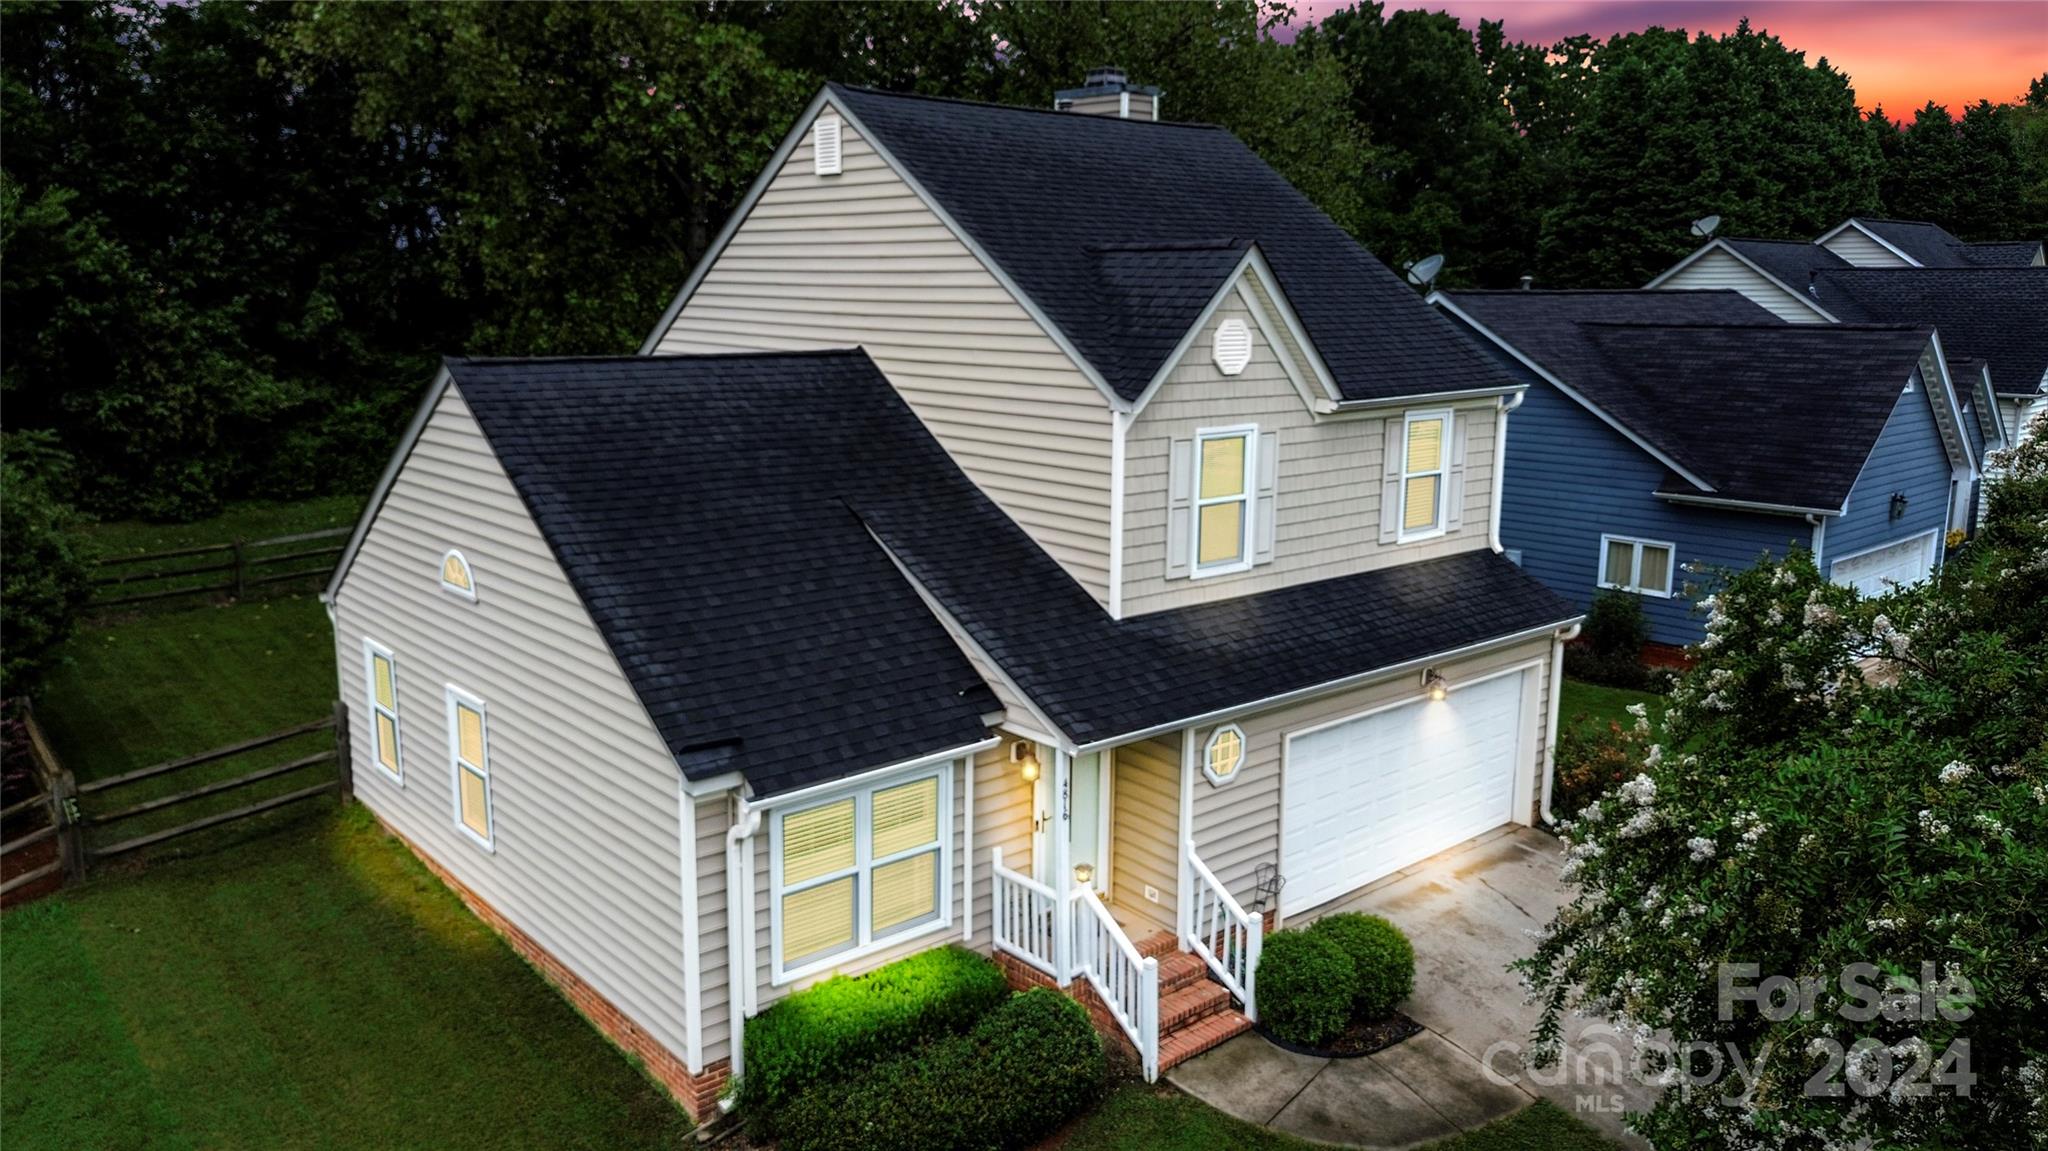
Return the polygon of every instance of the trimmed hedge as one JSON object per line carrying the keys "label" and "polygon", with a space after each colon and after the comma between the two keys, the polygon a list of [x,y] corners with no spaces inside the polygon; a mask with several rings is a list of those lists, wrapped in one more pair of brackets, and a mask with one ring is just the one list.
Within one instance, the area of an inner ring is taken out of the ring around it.
{"label": "trimmed hedge", "polygon": [[1356,913],[1337,913],[1317,920],[1308,931],[1327,939],[1338,946],[1354,964],[1355,976],[1352,1010],[1360,1019],[1378,1019],[1386,1016],[1412,991],[1415,965],[1413,947],[1400,930],[1383,918]]}
{"label": "trimmed hedge", "polygon": [[963,1033],[1011,996],[1001,969],[990,959],[953,945],[924,951],[856,978],[837,976],[781,1000],[748,1022],[745,1032],[745,1074],[739,1084],[740,1104],[773,1124],[780,1105],[815,1085],[866,1072],[875,1062],[937,1038]]}
{"label": "trimmed hedge", "polygon": [[1317,1046],[1341,1033],[1349,1023],[1357,981],[1355,966],[1342,948],[1325,936],[1297,930],[1283,930],[1266,937],[1255,975],[1260,1019],[1278,1037],[1304,1046]]}
{"label": "trimmed hedge", "polygon": [[802,1094],[785,1107],[776,1124],[782,1151],[870,1151],[874,1148],[1007,1150],[1031,1146],[1095,1101],[1107,1070],[1100,1039],[1078,1002],[1043,987],[1019,994],[987,1017],[970,1034],[942,1039],[918,1052],[865,1068],[859,1078],[822,1086]]}

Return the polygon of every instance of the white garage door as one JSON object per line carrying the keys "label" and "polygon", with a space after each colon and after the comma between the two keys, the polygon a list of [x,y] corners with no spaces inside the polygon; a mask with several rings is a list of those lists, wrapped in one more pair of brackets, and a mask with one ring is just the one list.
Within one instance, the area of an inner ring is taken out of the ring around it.
{"label": "white garage door", "polygon": [[1935,533],[1930,532],[1904,541],[1835,561],[1831,568],[1831,578],[1834,583],[1856,587],[1865,596],[1881,595],[1890,590],[1891,584],[1905,585],[1928,578],[1933,568]]}
{"label": "white garage door", "polygon": [[1521,748],[1524,677],[1521,671],[1453,690],[1444,701],[1409,703],[1290,738],[1283,767],[1283,913],[1308,910],[1382,876],[1512,820],[1516,774],[1524,765]]}

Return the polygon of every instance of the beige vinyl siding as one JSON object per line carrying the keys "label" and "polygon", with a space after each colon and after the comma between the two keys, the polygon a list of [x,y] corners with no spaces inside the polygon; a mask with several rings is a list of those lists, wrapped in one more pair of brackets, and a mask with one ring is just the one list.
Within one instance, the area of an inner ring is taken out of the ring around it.
{"label": "beige vinyl siding", "polygon": [[1842,229],[1822,245],[1851,264],[1859,267],[1878,268],[1911,267],[1908,262],[1854,226]]}
{"label": "beige vinyl siding", "polygon": [[1105,397],[988,269],[848,122],[843,129],[843,175],[822,177],[813,174],[809,128],[657,345],[660,354],[863,347],[966,472],[1045,549],[1105,604],[1108,598],[1110,419]]}
{"label": "beige vinyl siding", "polygon": [[[1248,905],[1253,897],[1255,868],[1264,861],[1279,864],[1283,737],[1289,732],[1335,720],[1379,705],[1420,697],[1420,681],[1417,673],[1405,673],[1378,682],[1234,720],[1246,735],[1246,760],[1232,781],[1218,788],[1198,774],[1193,786],[1193,836],[1200,856],[1239,901]],[[1540,801],[1543,735],[1547,724],[1551,639],[1542,637],[1508,648],[1440,666],[1452,683],[1540,659],[1537,708],[1523,720],[1531,725],[1534,754],[1527,766],[1535,783],[1531,819]],[[1205,742],[1212,727],[1196,729],[1197,747]]]}
{"label": "beige vinyl siding", "polygon": [[698,897],[698,929],[696,941],[700,966],[703,1056],[705,1066],[730,1056],[730,1013],[728,909],[726,898],[726,837],[733,819],[733,795],[729,793],[694,798]]}
{"label": "beige vinyl siding", "polygon": [[[1178,733],[1114,749],[1111,902],[1121,909],[1129,909],[1166,927],[1173,925],[1177,903],[1179,800],[1181,773],[1180,737]],[[1157,903],[1145,898],[1147,884],[1159,893]]]}
{"label": "beige vinyl siding", "polygon": [[[455,389],[450,385],[431,415],[357,552],[334,606],[340,696],[349,704],[356,797],[669,1049],[686,1051],[678,769]],[[487,850],[456,828],[444,691],[451,683],[486,704],[495,850]],[[363,679],[365,636],[390,649],[397,663],[404,786],[373,766]],[[441,557],[453,547],[469,559],[478,593],[473,604],[440,588]]]}
{"label": "beige vinyl siding", "polygon": [[1725,289],[1734,290],[1786,321],[1798,323],[1826,323],[1821,315],[1792,298],[1768,279],[1724,250],[1716,248],[1656,286],[1660,289],[1691,290]]}
{"label": "beige vinyl siding", "polygon": [[[1379,544],[1381,468],[1385,453],[1385,418],[1314,418],[1249,310],[1234,293],[1220,306],[1128,432],[1123,613],[1128,616],[1233,597],[1486,547],[1492,489],[1495,409],[1492,401],[1457,411],[1467,428],[1462,526],[1436,538],[1404,544]],[[1278,435],[1274,560],[1240,573],[1197,579],[1165,577],[1171,443],[1200,429],[1248,424]],[[1233,317],[1248,324],[1253,338],[1253,360],[1238,376],[1225,376],[1214,364],[1211,352],[1215,327]]]}
{"label": "beige vinyl siding", "polygon": [[974,934],[970,945],[986,953],[992,946],[993,890],[991,876],[992,849],[1001,848],[1006,868],[1028,875],[1034,874],[1032,839],[1034,785],[1023,782],[1018,768],[1009,762],[1009,739],[976,757],[974,853]]}

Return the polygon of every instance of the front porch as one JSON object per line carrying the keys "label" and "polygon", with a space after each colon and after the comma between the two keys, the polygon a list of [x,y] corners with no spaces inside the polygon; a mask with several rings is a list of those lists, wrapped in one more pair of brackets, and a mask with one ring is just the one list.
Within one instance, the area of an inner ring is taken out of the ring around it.
{"label": "front porch", "polygon": [[1191,735],[1179,733],[1073,755],[1049,743],[1015,739],[999,750],[1009,771],[984,781],[1029,802],[1029,839],[987,848],[992,948],[1016,986],[1061,986],[1081,1000],[1104,1032],[1128,1041],[1147,1079],[1248,1029],[1256,1017],[1254,974],[1266,923],[1257,910],[1247,911],[1205,865],[1184,831],[1193,799],[1187,793]]}

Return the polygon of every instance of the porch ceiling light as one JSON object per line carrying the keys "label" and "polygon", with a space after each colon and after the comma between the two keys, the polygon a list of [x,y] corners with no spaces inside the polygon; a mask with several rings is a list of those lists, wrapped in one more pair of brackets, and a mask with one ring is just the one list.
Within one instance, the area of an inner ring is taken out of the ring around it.
{"label": "porch ceiling light", "polygon": [[1011,759],[1019,768],[1021,778],[1026,783],[1033,783],[1039,778],[1041,767],[1035,744],[1030,741],[1020,740],[1012,744]]}
{"label": "porch ceiling light", "polygon": [[1447,698],[1448,690],[1447,682],[1440,672],[1432,668],[1425,671],[1424,678],[1424,687],[1427,697],[1433,701],[1441,701]]}

